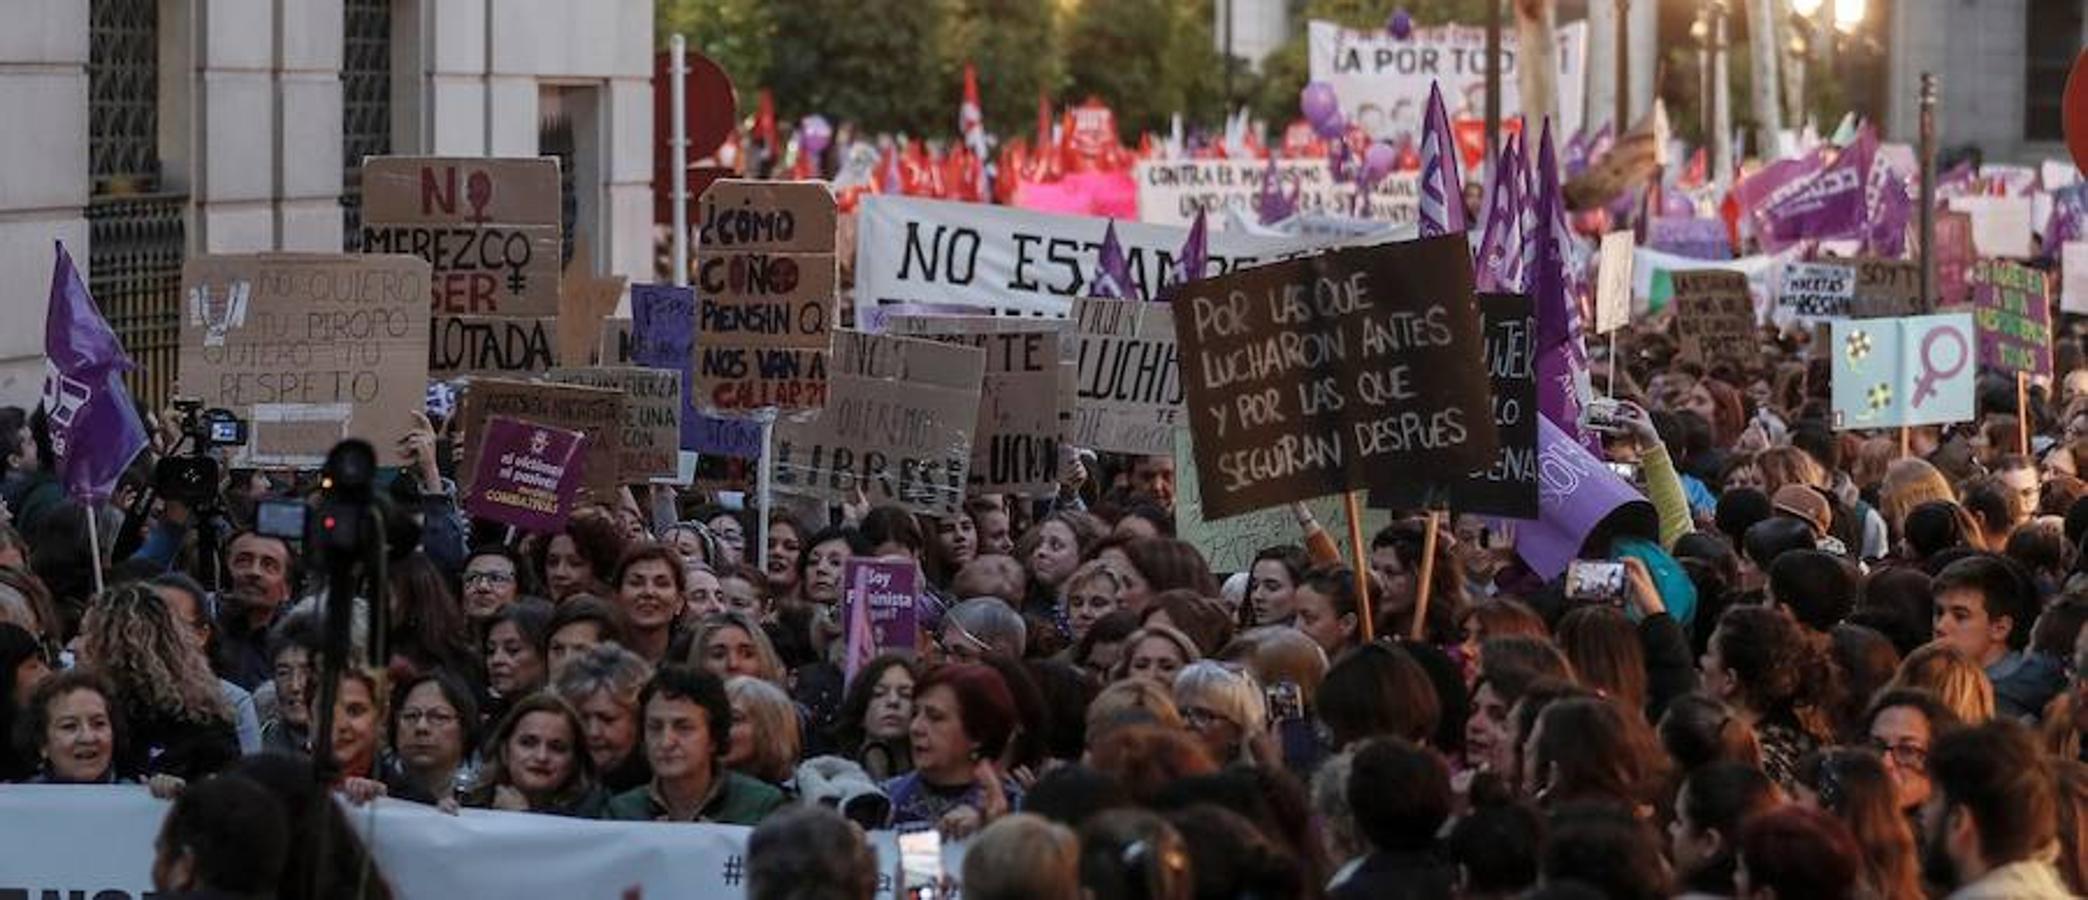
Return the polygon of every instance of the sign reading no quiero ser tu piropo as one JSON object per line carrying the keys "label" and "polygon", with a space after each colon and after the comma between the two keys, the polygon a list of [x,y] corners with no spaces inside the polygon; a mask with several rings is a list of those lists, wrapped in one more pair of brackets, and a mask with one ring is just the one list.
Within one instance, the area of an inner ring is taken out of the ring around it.
{"label": "sign reading no quiero ser tu piropo", "polygon": [[1188,284],[1173,302],[1188,417],[1199,455],[1198,473],[1205,516],[1224,517],[1282,503],[1367,487],[1393,489],[1445,471],[1461,475],[1491,461],[1497,445],[1466,239],[1461,235],[1335,251]]}

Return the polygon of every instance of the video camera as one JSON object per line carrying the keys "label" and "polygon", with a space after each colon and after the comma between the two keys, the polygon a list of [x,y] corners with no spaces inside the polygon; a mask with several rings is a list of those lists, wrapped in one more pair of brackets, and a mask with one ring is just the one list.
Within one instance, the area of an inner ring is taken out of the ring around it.
{"label": "video camera", "polygon": [[180,439],[173,450],[155,465],[153,488],[163,498],[179,501],[194,508],[208,510],[218,505],[222,468],[210,451],[218,448],[246,446],[249,436],[248,423],[225,408],[204,408],[201,400],[193,398],[176,398],[171,402],[180,418]]}

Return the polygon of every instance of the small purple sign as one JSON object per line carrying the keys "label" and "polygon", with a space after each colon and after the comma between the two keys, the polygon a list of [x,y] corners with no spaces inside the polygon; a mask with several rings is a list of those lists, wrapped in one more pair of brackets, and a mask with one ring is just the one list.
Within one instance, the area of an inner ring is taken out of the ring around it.
{"label": "small purple sign", "polygon": [[1708,261],[1726,261],[1734,258],[1728,230],[1724,221],[1716,218],[1688,216],[1658,216],[1651,219],[1647,237],[1648,246],[1661,252]]}
{"label": "small purple sign", "polygon": [[1979,346],[1978,357],[1979,365],[2012,374],[2023,373],[2036,377],[2049,377],[2053,374],[2051,319],[2048,283],[2044,272],[2014,263],[1990,259],[1979,261],[1972,270],[1970,281]]}
{"label": "small purple sign", "polygon": [[692,386],[694,361],[696,296],[693,288],[653,284],[632,285],[631,363],[639,366],[670,369],[682,373],[683,408],[679,448],[699,453],[753,459],[760,455],[760,425],[754,421],[716,418],[702,414],[693,403]]}
{"label": "small purple sign", "polygon": [[487,419],[477,471],[463,506],[470,515],[536,533],[551,534],[563,528],[583,479],[585,435],[499,415]]}
{"label": "small purple sign", "polygon": [[920,589],[920,571],[915,561],[866,558],[848,560],[844,576],[845,591],[843,619],[848,622],[860,604],[866,611],[871,645],[867,653],[852,651],[850,655],[866,659],[886,653],[914,656],[920,628],[916,605]]}

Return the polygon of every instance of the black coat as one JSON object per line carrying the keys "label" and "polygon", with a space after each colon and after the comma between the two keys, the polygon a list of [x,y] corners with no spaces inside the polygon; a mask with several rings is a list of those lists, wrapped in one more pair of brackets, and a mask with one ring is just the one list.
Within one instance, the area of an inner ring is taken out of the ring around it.
{"label": "black coat", "polygon": [[229,720],[199,722],[177,718],[157,711],[129,710],[126,715],[127,733],[118,749],[117,769],[122,775],[143,778],[159,774],[168,774],[192,781],[220,771],[239,759],[240,753],[235,725]]}

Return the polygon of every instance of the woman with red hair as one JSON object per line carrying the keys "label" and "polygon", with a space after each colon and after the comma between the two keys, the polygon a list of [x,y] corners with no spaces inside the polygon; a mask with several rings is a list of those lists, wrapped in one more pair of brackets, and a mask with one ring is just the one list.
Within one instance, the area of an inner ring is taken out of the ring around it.
{"label": "woman with red hair", "polygon": [[1019,804],[1021,789],[999,773],[993,765],[1017,730],[1018,715],[1013,694],[998,672],[986,665],[956,664],[930,669],[915,686],[909,740],[914,771],[885,782],[884,790],[891,802],[890,827],[933,825],[952,841],[967,837]]}

